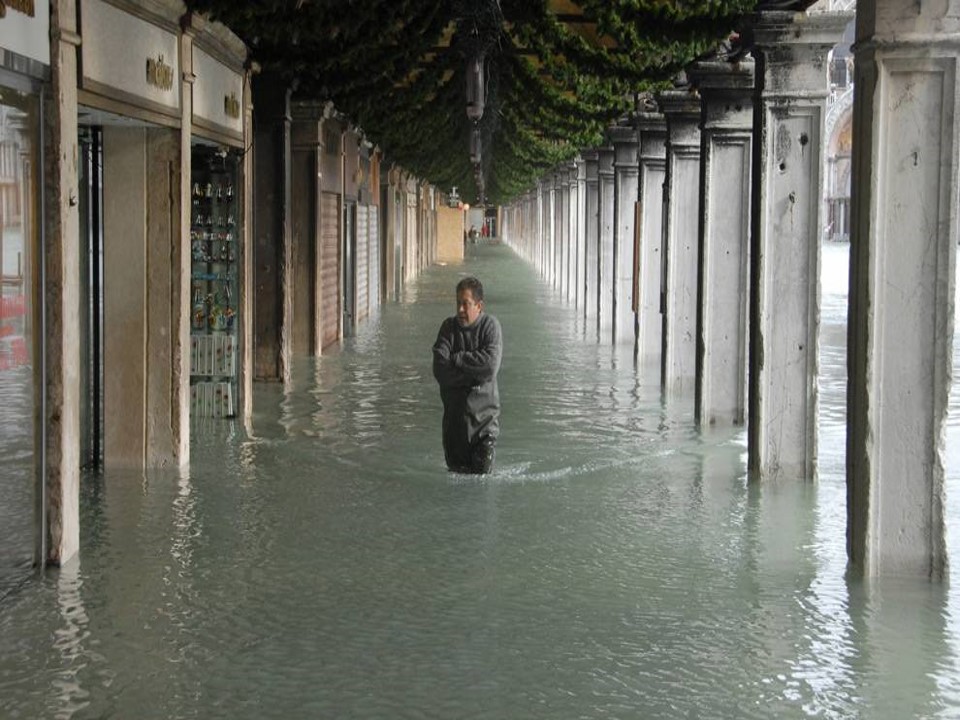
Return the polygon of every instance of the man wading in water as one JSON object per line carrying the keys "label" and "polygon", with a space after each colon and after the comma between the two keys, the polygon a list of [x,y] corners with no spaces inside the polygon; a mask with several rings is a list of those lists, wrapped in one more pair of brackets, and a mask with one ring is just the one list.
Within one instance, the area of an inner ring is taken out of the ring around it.
{"label": "man wading in water", "polygon": [[443,321],[433,348],[433,373],[439,384],[444,410],[442,425],[445,460],[449,470],[467,473],[488,473],[492,468],[499,429],[500,406],[497,379],[502,353],[502,338],[500,324],[496,318],[483,312],[483,286],[477,278],[467,276],[456,285],[457,314]]}

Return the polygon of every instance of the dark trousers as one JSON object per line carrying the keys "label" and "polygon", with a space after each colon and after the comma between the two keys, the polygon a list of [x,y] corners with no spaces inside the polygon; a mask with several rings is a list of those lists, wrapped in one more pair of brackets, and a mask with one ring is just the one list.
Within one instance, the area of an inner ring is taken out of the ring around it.
{"label": "dark trousers", "polygon": [[469,474],[485,474],[491,471],[495,457],[495,439],[487,436],[468,448],[451,448],[445,443],[444,448],[446,463],[450,471]]}

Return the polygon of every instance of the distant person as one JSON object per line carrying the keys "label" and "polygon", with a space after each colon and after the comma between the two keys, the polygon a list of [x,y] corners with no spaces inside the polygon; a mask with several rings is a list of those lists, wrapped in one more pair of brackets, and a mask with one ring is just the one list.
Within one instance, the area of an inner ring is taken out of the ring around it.
{"label": "distant person", "polygon": [[500,323],[494,316],[484,313],[484,291],[479,279],[466,276],[456,286],[457,314],[443,321],[433,348],[433,373],[439,384],[443,406],[442,435],[445,459],[448,469],[457,472],[480,474],[491,472],[495,456],[495,444],[499,434],[500,403],[497,380],[502,354],[502,336]]}

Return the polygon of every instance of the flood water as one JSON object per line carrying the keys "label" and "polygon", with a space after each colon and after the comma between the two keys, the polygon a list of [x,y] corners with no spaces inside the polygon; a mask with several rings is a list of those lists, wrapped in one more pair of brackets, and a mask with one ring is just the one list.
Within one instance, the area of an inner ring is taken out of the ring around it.
{"label": "flood water", "polygon": [[[27,574],[0,601],[0,718],[103,718],[891,718],[960,716],[960,597],[948,584],[896,579],[868,584],[846,581],[844,457],[846,246],[824,248],[820,483],[747,484],[743,430],[697,432],[690,397],[661,398],[656,368],[635,368],[631,349],[597,343],[596,331],[506,247],[478,246],[464,266],[433,267],[412,285],[403,303],[387,306],[337,353],[297,364],[291,386],[258,385],[252,425],[213,422],[196,427],[190,473],[107,474],[83,479],[81,559],[60,570]],[[440,400],[430,369],[430,348],[441,319],[454,312],[454,284],[466,270],[481,277],[487,289],[487,309],[501,320],[506,345],[500,379],[503,415],[495,472],[482,478],[447,473],[440,444]],[[949,437],[949,551],[958,558],[958,405],[954,399]]]}

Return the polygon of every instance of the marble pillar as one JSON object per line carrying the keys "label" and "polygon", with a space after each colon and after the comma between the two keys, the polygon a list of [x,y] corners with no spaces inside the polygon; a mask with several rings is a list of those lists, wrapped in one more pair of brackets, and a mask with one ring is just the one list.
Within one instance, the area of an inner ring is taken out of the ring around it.
{"label": "marble pillar", "polygon": [[695,380],[698,246],[698,219],[696,209],[699,205],[700,187],[700,99],[697,93],[688,87],[664,92],[657,96],[657,102],[666,119],[667,131],[663,258],[662,292],[663,324],[661,367],[661,381],[663,389],[668,392],[692,391]]}
{"label": "marble pillar", "polygon": [[595,320],[599,318],[599,219],[598,151],[594,150],[583,151],[585,177],[584,184],[585,197],[584,206],[584,317]]}
{"label": "marble pillar", "polygon": [[614,151],[611,146],[599,149],[598,166],[598,186],[599,204],[598,221],[599,265],[598,284],[599,306],[599,327],[603,338],[612,339],[613,310],[612,303],[612,290],[614,283],[614,234],[615,212]]}
{"label": "marble pillar", "polygon": [[615,210],[614,237],[612,302],[613,324],[613,338],[615,342],[633,344],[636,339],[635,325],[636,317],[633,305],[634,256],[636,216],[639,176],[638,143],[635,127],[631,126],[615,126],[607,131],[614,148],[614,200]]}
{"label": "marble pillar", "polygon": [[648,112],[639,114],[637,119],[640,147],[640,165],[638,187],[638,196],[641,209],[640,238],[636,260],[637,268],[636,307],[638,319],[638,336],[637,341],[638,357],[645,361],[659,360],[662,349],[661,287],[664,202],[664,187],[666,167],[666,125],[664,117],[660,113]]}
{"label": "marble pillar", "polygon": [[838,41],[850,14],[806,14],[801,12],[769,11],[754,15],[750,31],[756,63],[750,284],[748,426],[748,469],[752,478],[790,478],[815,480],[818,448],[816,444],[821,214],[824,121],[827,92],[827,51]]}
{"label": "marble pillar", "polygon": [[858,7],[855,86],[849,320],[847,484],[848,488],[848,556],[857,573],[865,575],[899,575],[941,578],[947,574],[944,513],[945,438],[952,370],[958,217],[960,126],[958,71],[960,56],[960,10],[955,2],[916,2],[904,0],[866,0]]}
{"label": "marble pillar", "polygon": [[77,50],[81,40],[77,32],[76,0],[52,0],[50,4],[51,42],[51,96],[46,119],[47,149],[44,155],[46,182],[44,264],[44,288],[46,311],[46,374],[44,378],[43,435],[45,460],[38,497],[39,516],[36,553],[38,562],[62,566],[79,551],[80,367],[79,307],[80,303],[79,215],[78,210],[79,148],[77,126]]}
{"label": "marble pillar", "polygon": [[748,334],[748,287],[752,130],[753,62],[748,59],[735,64],[722,60],[698,62],[687,69],[688,76],[700,94],[702,103],[701,148],[701,187],[700,208],[695,416],[698,425],[730,424],[741,425],[745,422]]}

